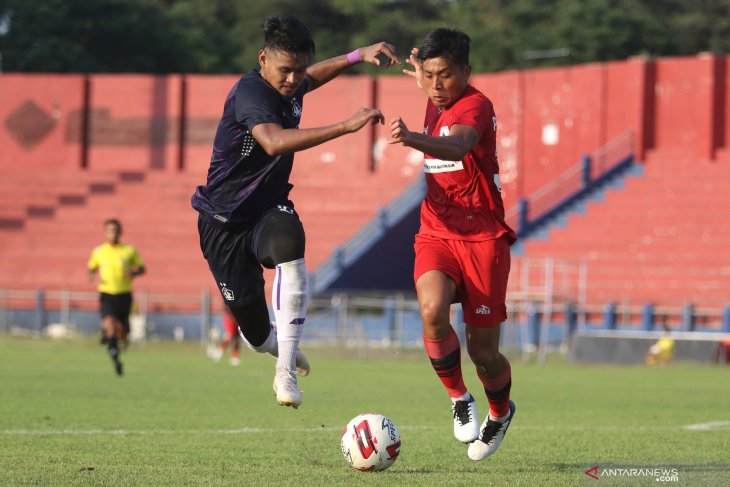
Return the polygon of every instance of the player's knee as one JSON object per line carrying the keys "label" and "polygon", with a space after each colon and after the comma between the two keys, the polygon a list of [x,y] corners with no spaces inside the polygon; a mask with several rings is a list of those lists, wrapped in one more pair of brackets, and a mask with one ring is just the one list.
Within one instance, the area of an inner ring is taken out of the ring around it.
{"label": "player's knee", "polygon": [[270,269],[280,264],[304,258],[305,246],[305,234],[301,223],[296,216],[285,212],[279,212],[273,214],[265,220],[256,252],[262,265]]}
{"label": "player's knee", "polygon": [[438,328],[450,326],[449,319],[449,306],[445,306],[441,301],[426,299],[420,302],[420,312],[424,327],[431,328]]}
{"label": "player's knee", "polygon": [[284,239],[275,250],[272,256],[274,266],[285,263],[290,262],[304,258],[304,243],[295,237],[294,238]]}
{"label": "player's knee", "polygon": [[498,350],[484,347],[467,346],[468,353],[472,361],[478,368],[486,370],[493,370],[499,366],[502,361],[502,355]]}
{"label": "player's knee", "polygon": [[259,258],[263,266],[269,268],[273,268],[280,264],[293,261],[304,258],[305,248],[303,236],[295,234],[280,236],[269,242],[265,249],[260,249]]}

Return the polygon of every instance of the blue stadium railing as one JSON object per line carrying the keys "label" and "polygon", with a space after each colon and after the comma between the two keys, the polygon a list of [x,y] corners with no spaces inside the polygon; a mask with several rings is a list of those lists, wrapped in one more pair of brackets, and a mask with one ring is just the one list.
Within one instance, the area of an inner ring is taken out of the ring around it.
{"label": "blue stadium railing", "polygon": [[342,272],[366,252],[381,238],[385,235],[388,230],[399,223],[412,211],[420,205],[425,194],[425,180],[420,176],[396,198],[386,206],[380,209],[377,216],[358,230],[356,234],[342,246],[336,248],[331,256],[310,275],[310,288],[314,294],[318,294],[326,290],[339,276]]}
{"label": "blue stadium railing", "polygon": [[574,203],[634,164],[635,142],[634,130],[627,130],[591,154],[583,156],[580,161],[528,197],[521,199],[519,203],[506,211],[505,216],[507,223],[517,231],[518,236],[524,238],[535,232]]}

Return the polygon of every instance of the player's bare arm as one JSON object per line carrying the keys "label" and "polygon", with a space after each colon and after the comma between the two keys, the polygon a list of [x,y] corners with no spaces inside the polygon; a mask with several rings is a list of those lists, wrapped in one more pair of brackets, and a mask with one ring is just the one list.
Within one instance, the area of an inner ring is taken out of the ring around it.
{"label": "player's bare arm", "polygon": [[473,127],[456,124],[451,127],[449,136],[436,137],[410,131],[404,122],[400,117],[396,117],[390,123],[391,135],[390,144],[399,144],[416,149],[437,159],[458,161],[463,159],[479,140],[479,134]]}
{"label": "player's bare arm", "polygon": [[384,116],[379,110],[371,108],[362,108],[345,121],[322,127],[305,129],[285,129],[277,124],[269,123],[256,125],[252,131],[252,135],[268,155],[273,156],[305,150],[341,136],[358,131],[369,123],[379,123],[384,124]]}
{"label": "player's bare arm", "polygon": [[[333,79],[350,67],[351,63],[348,59],[348,55],[344,54],[336,57],[325,60],[308,67],[307,72],[307,76],[310,81],[310,86],[309,91],[315,90]],[[385,66],[389,67],[395,64],[401,64],[395,53],[395,47],[388,43],[384,42],[380,42],[369,46],[359,48],[360,60],[377,66],[381,65],[381,57],[385,57],[387,61]]]}

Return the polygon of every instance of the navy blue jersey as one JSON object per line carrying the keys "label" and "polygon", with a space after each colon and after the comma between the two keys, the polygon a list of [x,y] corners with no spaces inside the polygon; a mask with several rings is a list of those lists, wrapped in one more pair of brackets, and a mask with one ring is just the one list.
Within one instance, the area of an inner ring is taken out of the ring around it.
{"label": "navy blue jersey", "polygon": [[269,156],[252,136],[251,131],[256,125],[263,123],[275,123],[286,129],[298,128],[302,111],[303,97],[310,85],[306,78],[292,97],[283,97],[263,78],[257,70],[253,69],[236,82],[226,98],[223,113],[217,129],[206,185],[197,187],[191,201],[193,207],[215,225],[223,228],[240,227],[249,224],[274,205],[288,202],[288,196],[292,186],[289,182],[294,153],[277,156]]}

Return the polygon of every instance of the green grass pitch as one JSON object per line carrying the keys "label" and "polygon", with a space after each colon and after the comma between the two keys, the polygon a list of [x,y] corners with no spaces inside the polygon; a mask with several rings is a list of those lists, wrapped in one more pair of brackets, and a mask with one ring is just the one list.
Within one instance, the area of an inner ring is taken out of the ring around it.
{"label": "green grass pitch", "polygon": [[[105,350],[90,339],[56,341],[0,337],[0,486],[41,485],[145,486],[149,485],[334,486],[498,486],[643,485],[730,485],[730,367],[677,364],[657,368],[567,365],[556,359],[544,366],[514,362],[512,396],[517,406],[516,417],[498,453],[483,462],[469,461],[465,447],[453,438],[448,399],[422,351],[409,352],[308,349],[313,374],[300,380],[305,402],[299,410],[276,406],[271,389],[274,359],[244,350],[240,367],[210,361],[196,343],[136,343],[123,357],[127,371],[122,379],[115,376]],[[354,415],[370,411],[387,415],[399,426],[402,438],[401,456],[389,470],[376,473],[358,472],[348,467],[339,449],[341,429]],[[661,482],[650,476],[601,477],[597,482],[583,473],[593,466],[617,469],[676,468],[679,479]],[[487,404],[469,361],[464,357],[465,382],[478,399],[482,417]]]}

